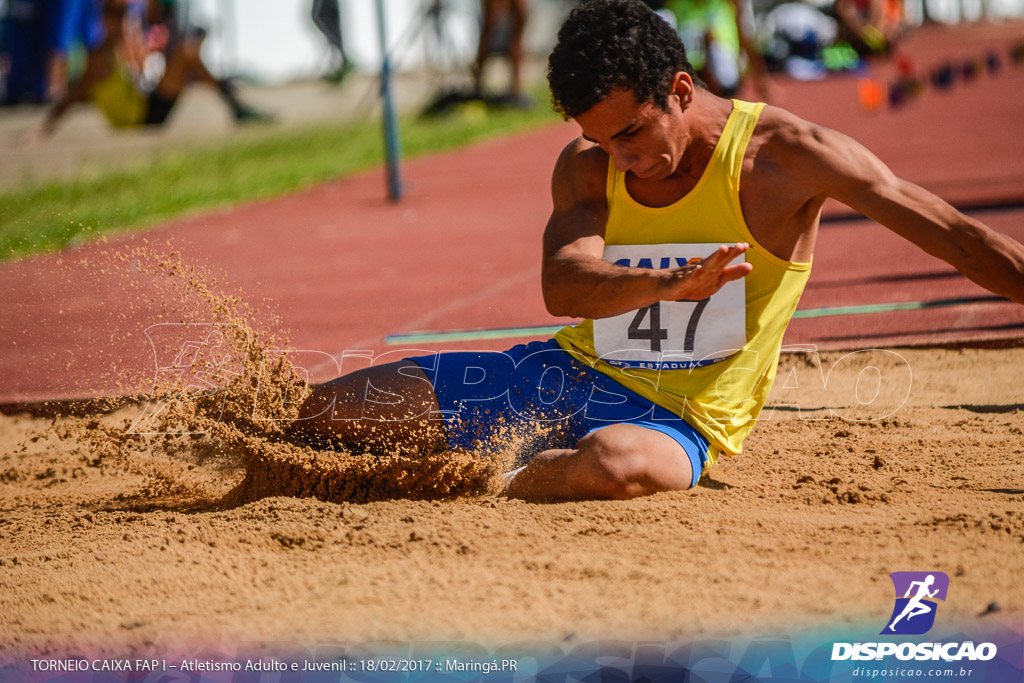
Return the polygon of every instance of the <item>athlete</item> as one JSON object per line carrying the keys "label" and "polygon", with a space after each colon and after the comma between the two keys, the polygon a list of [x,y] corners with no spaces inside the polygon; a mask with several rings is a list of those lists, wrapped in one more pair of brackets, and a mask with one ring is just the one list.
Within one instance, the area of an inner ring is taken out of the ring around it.
{"label": "athlete", "polygon": [[[31,132],[31,141],[41,140],[54,132],[65,113],[78,102],[90,100],[100,109],[113,127],[163,126],[189,81],[194,79],[217,88],[237,123],[271,121],[272,117],[243,103],[238,99],[231,81],[213,77],[200,59],[200,51],[205,34],[202,30],[169,31],[173,39],[168,40],[164,51],[165,68],[158,82],[148,90],[141,86],[143,66],[147,51],[139,16],[130,0],[105,0],[102,10],[104,38],[87,56],[84,72],[75,86],[50,108],[41,124]],[[164,14],[164,3],[151,0],[146,4],[151,14]],[[170,22],[168,17],[160,16],[161,20]]]}
{"label": "athlete", "polygon": [[[481,0],[481,26],[476,57],[471,67],[474,94],[479,97],[483,95],[484,69],[489,58],[503,51],[508,54],[510,69],[508,91],[496,99],[497,103],[528,109],[532,107],[532,100],[523,90],[522,76],[524,63],[523,33],[530,11],[527,0]],[[503,49],[497,46],[503,39],[505,43]],[[503,30],[507,31],[507,36],[501,37]]]}
{"label": "athlete", "polygon": [[[923,602],[923,598],[930,598],[935,596],[939,591],[937,587],[934,592],[927,589],[934,584],[935,579],[934,575],[929,574],[924,581],[915,581],[910,584],[904,598],[910,597],[910,599],[902,612],[893,621],[888,627],[889,631],[894,631],[895,624],[905,617],[909,620],[914,617],[931,612],[932,608]],[[918,591],[911,598],[911,593],[915,591],[915,585]]]}
{"label": "athlete", "polygon": [[295,429],[309,439],[380,451],[461,449],[484,453],[514,446],[521,466],[507,475],[507,495],[529,499],[626,498],[691,487],[720,454],[738,454],[770,390],[783,334],[808,278],[821,209],[827,197],[835,198],[951,264],[982,287],[1024,304],[1024,246],[960,213],[931,193],[897,177],[863,146],[836,132],[810,124],[781,109],[715,97],[697,80],[676,32],[639,0],[603,0],[580,5],[567,17],[549,60],[548,76],[556,108],[581,127],[582,136],[563,149],[552,178],[553,210],[543,238],[542,291],[551,314],[584,318],[547,341],[517,346],[504,353],[455,353],[418,357],[359,371],[318,387],[304,404]]}
{"label": "athlete", "polygon": [[746,0],[671,0],[666,5],[675,20],[677,30],[686,50],[688,60],[709,91],[724,97],[731,97],[739,91],[744,72],[744,58],[748,67],[759,97],[767,100],[769,91],[767,69],[763,56],[748,27],[754,24],[752,7]]}

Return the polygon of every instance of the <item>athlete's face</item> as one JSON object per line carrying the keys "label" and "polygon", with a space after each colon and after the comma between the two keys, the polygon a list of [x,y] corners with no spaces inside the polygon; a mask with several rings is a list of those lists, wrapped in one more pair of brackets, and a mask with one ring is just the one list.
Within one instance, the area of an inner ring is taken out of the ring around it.
{"label": "athlete's face", "polygon": [[[687,91],[684,84],[682,96],[675,85],[669,97],[667,109],[662,109],[652,102],[638,102],[632,90],[616,89],[586,112],[576,117],[584,138],[597,144],[613,158],[617,170],[632,173],[640,178],[662,179],[674,172],[685,149],[686,136],[682,118]],[[678,74],[676,82],[686,74]],[[693,88],[687,76],[685,81]]]}

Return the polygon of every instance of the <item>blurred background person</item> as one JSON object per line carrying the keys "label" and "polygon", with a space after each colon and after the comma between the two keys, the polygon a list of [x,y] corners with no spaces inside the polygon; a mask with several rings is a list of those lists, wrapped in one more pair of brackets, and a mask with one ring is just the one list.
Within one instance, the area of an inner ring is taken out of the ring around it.
{"label": "blurred background person", "polygon": [[888,54],[898,43],[902,35],[904,18],[903,4],[901,0],[835,0],[832,10],[840,25],[840,38],[846,41],[862,56]]}
{"label": "blurred background person", "polygon": [[[48,112],[35,137],[41,137],[53,132],[61,118],[71,106],[82,101],[92,101],[114,127],[155,126],[165,122],[186,85],[193,80],[208,84],[219,91],[236,121],[241,123],[270,121],[272,117],[241,102],[230,79],[217,79],[205,67],[199,55],[206,32],[198,27],[179,26],[175,17],[173,0],[152,0],[144,5],[126,0],[106,0],[102,7],[103,41],[89,52],[82,77]],[[162,74],[158,63],[152,68],[149,56],[156,53],[163,56]]]}
{"label": "blurred background person", "polygon": [[711,92],[723,97],[733,97],[738,93],[744,76],[749,73],[755,90],[762,100],[770,100],[770,87],[764,59],[758,46],[752,37],[754,18],[749,0],[668,0],[663,7],[672,14],[667,19],[675,22],[676,29],[685,46],[688,59]]}
{"label": "blurred background person", "polygon": [[5,86],[0,104],[39,103],[59,99],[65,92],[69,78],[71,53],[78,48],[88,51],[99,45],[103,38],[101,15],[102,0],[10,0],[6,3],[0,2],[0,52]]}
{"label": "blurred background person", "polygon": [[311,16],[316,27],[326,39],[331,49],[331,62],[328,72],[324,77],[328,81],[340,83],[354,70],[354,65],[345,52],[341,22],[341,15],[338,0],[313,0],[311,12]]}
{"label": "blurred background person", "polygon": [[760,25],[762,33],[763,55],[770,70],[786,71],[790,76],[802,80],[815,80],[823,78],[831,71],[853,70],[861,66],[861,58],[847,42],[837,40],[839,33],[838,21],[829,13],[810,3],[799,1],[778,4],[766,14]]}
{"label": "blurred background person", "polygon": [[54,23],[47,15],[47,7],[43,0],[10,0],[0,6],[0,58],[2,62],[4,89],[0,103],[8,105],[45,102],[49,88],[48,55],[55,38]]}
{"label": "blurred background person", "polygon": [[47,101],[57,100],[65,94],[70,79],[78,74],[72,74],[70,61],[73,51],[80,50],[83,56],[96,47],[103,41],[102,7],[103,0],[48,0],[50,19],[54,23],[51,30],[53,39],[48,57],[49,65],[48,71],[49,77]]}
{"label": "blurred background person", "polygon": [[523,34],[529,13],[528,0],[481,0],[482,13],[480,33],[476,58],[471,68],[475,96],[479,99],[485,99],[483,83],[485,66],[490,57],[504,54],[508,57],[510,69],[508,91],[493,98],[496,103],[527,108],[532,107],[532,100],[523,90],[523,75],[524,59]]}

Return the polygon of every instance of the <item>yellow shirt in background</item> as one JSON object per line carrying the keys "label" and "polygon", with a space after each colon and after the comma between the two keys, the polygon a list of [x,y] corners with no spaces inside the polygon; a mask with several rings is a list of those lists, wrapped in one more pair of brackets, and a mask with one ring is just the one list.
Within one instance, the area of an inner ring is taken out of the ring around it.
{"label": "yellow shirt in background", "polygon": [[137,89],[123,66],[117,65],[109,75],[93,85],[90,96],[92,100],[103,113],[111,124],[116,127],[129,127],[142,125],[146,119],[147,109],[147,98]]}

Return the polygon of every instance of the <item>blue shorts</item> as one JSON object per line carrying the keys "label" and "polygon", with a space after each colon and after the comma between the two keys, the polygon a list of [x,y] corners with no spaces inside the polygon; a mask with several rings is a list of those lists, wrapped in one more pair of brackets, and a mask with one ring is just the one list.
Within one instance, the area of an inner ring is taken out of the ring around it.
{"label": "blue shorts", "polygon": [[709,442],[684,419],[621,385],[611,377],[595,370],[582,358],[564,350],[553,340],[516,346],[504,352],[449,352],[409,358],[421,367],[433,385],[445,422],[449,447],[454,450],[467,450],[485,454],[508,450],[511,443],[516,453],[518,465],[524,465],[543,450],[574,448],[581,438],[611,424],[628,423],[661,432],[671,437],[684,449],[691,463],[695,485],[708,460]]}

